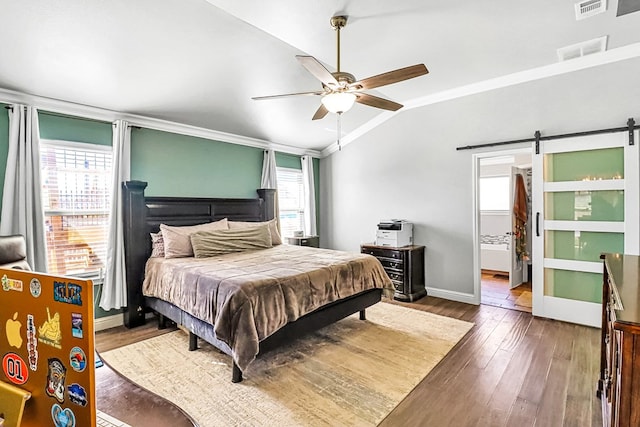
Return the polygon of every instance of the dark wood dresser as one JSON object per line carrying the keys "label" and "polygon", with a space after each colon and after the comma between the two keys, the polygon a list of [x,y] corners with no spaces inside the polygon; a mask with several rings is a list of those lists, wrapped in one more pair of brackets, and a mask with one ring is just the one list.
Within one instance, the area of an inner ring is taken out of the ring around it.
{"label": "dark wood dresser", "polygon": [[600,376],[597,393],[602,402],[603,426],[623,426],[635,427],[640,426],[640,257],[620,254],[606,254],[600,257],[604,259],[601,356]]}
{"label": "dark wood dresser", "polygon": [[398,247],[379,246],[371,244],[362,244],[360,252],[372,255],[379,259],[382,265],[395,286],[394,299],[402,301],[414,301],[426,295],[425,282],[424,256],[425,246],[413,245]]}

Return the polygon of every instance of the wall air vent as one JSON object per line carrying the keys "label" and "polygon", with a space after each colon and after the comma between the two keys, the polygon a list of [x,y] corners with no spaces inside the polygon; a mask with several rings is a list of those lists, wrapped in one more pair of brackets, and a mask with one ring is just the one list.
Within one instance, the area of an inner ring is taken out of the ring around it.
{"label": "wall air vent", "polygon": [[575,4],[576,20],[580,20],[585,19],[598,14],[605,12],[607,7],[607,0],[584,0]]}
{"label": "wall air vent", "polygon": [[559,61],[564,61],[604,51],[606,50],[608,36],[604,36],[599,38],[564,47],[557,49],[557,53]]}

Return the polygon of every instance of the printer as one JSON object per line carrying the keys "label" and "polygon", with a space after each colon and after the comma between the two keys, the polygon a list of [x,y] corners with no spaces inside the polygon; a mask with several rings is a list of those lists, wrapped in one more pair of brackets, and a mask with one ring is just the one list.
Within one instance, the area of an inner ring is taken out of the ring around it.
{"label": "printer", "polygon": [[382,220],[377,226],[376,240],[374,244],[381,246],[400,247],[413,244],[413,224],[404,220],[394,219],[390,220]]}

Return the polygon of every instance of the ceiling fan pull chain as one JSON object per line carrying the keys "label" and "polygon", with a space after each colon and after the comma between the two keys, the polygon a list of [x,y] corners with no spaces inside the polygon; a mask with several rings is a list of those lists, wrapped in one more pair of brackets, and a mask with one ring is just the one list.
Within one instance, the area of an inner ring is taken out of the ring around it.
{"label": "ceiling fan pull chain", "polygon": [[341,118],[342,114],[341,112],[337,114],[337,142],[338,150],[341,151]]}

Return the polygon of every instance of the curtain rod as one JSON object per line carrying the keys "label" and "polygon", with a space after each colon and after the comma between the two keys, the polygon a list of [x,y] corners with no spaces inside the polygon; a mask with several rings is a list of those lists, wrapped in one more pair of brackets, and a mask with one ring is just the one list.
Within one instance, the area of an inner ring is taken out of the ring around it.
{"label": "curtain rod", "polygon": [[572,137],[587,136],[601,134],[623,132],[630,132],[630,145],[634,145],[633,134],[634,130],[640,129],[640,125],[635,125],[635,121],[633,118],[629,118],[626,127],[622,127],[603,129],[562,134],[543,136],[537,130],[534,137],[516,140],[505,141],[481,144],[462,146],[456,148],[457,151],[475,149],[489,147],[508,145],[529,142],[533,142],[545,140],[552,140]]}

